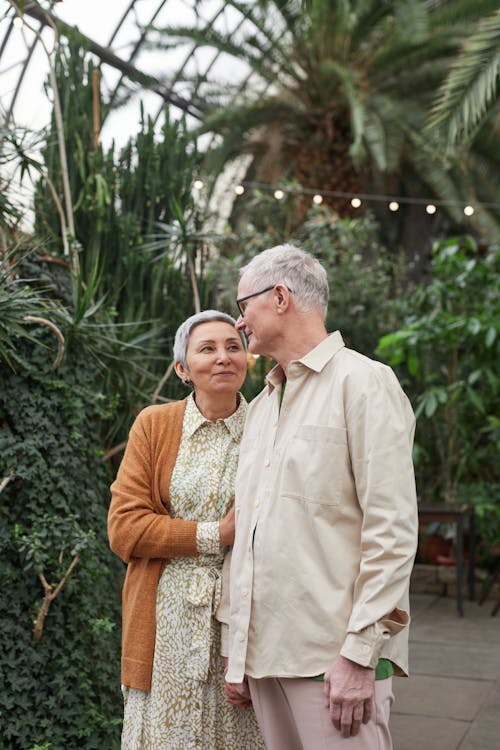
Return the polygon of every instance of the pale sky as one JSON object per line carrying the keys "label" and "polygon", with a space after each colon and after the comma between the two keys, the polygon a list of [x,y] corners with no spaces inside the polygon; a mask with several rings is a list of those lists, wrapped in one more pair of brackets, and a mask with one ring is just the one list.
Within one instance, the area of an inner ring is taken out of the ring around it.
{"label": "pale sky", "polygon": [[[13,9],[8,0],[0,0],[0,47],[7,38],[0,60],[0,123],[9,111],[15,90],[35,36],[27,25],[39,30],[39,23],[27,15],[25,27],[12,27]],[[44,128],[50,120],[52,104],[43,87],[48,75],[47,57],[41,44],[37,43],[26,68],[14,107],[12,124],[35,131]],[[92,40],[108,47],[115,29],[131,0],[64,0],[54,6],[53,12],[67,23],[75,25]],[[118,148],[126,144],[137,133],[141,100],[147,113],[156,116],[162,104],[161,96],[137,87],[137,93],[123,106],[109,115],[101,129],[101,143],[108,148],[113,140]],[[205,71],[215,56],[210,49],[197,49],[195,56],[191,55],[193,44],[190,42],[174,50],[147,50],[142,47],[133,62],[136,67],[157,77],[174,75],[187,59],[186,72]],[[159,5],[159,0],[137,0],[133,13],[129,13],[119,32],[111,43],[112,50],[127,61],[143,27],[147,26]],[[242,17],[226,5],[224,0],[203,0],[197,4],[199,18],[198,23],[203,24],[215,18],[214,27],[222,31],[234,30]],[[175,25],[195,26],[197,21],[194,9],[197,0],[167,0],[154,22],[160,26]],[[212,76],[224,82],[237,83],[247,75],[248,70],[232,59],[229,65],[227,56],[220,56],[212,69]],[[26,177],[22,184],[13,183],[17,200],[23,204],[27,224],[31,223],[31,187]],[[102,65],[101,93],[105,96],[119,80],[119,72],[107,65]],[[48,48],[52,50],[54,39],[52,30],[46,27],[42,32],[43,39]],[[179,109],[171,108],[171,116],[180,115]],[[184,90],[177,88],[177,94],[184,95]],[[4,174],[11,175],[11,170],[7,167]]]}
{"label": "pale sky", "polygon": [[[76,26],[95,42],[108,47],[112,35],[130,0],[65,0],[55,5],[54,12],[63,20]],[[46,125],[50,117],[51,105],[42,89],[47,75],[46,56],[40,44],[36,44],[13,109],[16,124],[36,130]],[[192,46],[190,42],[175,50],[159,51],[142,49],[134,60],[136,67],[155,76],[168,76],[174,74],[188,57],[187,71],[194,72],[197,68],[204,71],[213,59],[213,53],[207,49],[199,49],[194,57],[189,57]],[[33,38],[32,32],[26,28],[13,28],[0,61],[0,86],[1,114],[7,112]],[[159,5],[159,0],[138,0],[113,41],[112,48],[117,55],[127,59],[140,32],[137,25],[146,26]],[[107,146],[113,138],[118,145],[123,145],[137,129],[139,110],[139,96],[134,96],[130,102],[109,117],[102,129],[102,141]],[[196,0],[167,0],[154,22],[161,26],[180,24],[190,26],[196,25],[196,17],[193,8]],[[220,79],[236,83],[247,71],[233,62],[229,65],[221,57],[212,72]],[[12,9],[8,0],[0,0],[0,45],[12,20]],[[223,0],[203,0],[198,7],[201,20],[211,20],[223,4]],[[140,96],[146,111],[156,116],[162,99],[156,94],[142,90]],[[233,9],[227,8],[217,17],[216,26],[221,29],[232,28],[239,20]],[[109,66],[102,66],[104,92],[112,88],[118,79],[119,73]],[[52,30],[44,29],[43,38],[50,49],[53,43]],[[38,29],[37,22],[27,16],[26,22]]]}

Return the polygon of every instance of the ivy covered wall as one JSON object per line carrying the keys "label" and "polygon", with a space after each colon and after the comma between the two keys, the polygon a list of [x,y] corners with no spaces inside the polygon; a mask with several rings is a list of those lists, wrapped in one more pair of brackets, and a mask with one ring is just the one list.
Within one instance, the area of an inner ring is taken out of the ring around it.
{"label": "ivy covered wall", "polygon": [[[28,341],[17,341],[17,353],[25,362],[14,374],[3,360],[0,364],[0,477],[13,476],[0,495],[0,534],[2,594],[0,598],[0,721],[2,750],[30,750],[38,745],[52,750],[118,748],[121,707],[119,675],[120,653],[120,595],[123,567],[109,551],[106,536],[106,516],[112,471],[103,457],[101,438],[104,425],[113,417],[113,401],[99,390],[104,376],[76,340],[66,352],[64,361],[56,371],[52,370],[54,335],[49,330],[40,334],[41,345]],[[54,591],[75,559],[74,567],[35,634],[34,627],[46,593],[43,581]]]}

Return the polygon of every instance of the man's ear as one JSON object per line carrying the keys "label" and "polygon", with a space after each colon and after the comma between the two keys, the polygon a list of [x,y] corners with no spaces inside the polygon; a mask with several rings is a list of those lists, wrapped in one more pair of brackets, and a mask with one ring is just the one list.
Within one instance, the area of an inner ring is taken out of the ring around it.
{"label": "man's ear", "polygon": [[281,314],[287,310],[290,304],[290,297],[291,293],[285,285],[281,284],[276,284],[274,291],[277,309],[278,314]]}

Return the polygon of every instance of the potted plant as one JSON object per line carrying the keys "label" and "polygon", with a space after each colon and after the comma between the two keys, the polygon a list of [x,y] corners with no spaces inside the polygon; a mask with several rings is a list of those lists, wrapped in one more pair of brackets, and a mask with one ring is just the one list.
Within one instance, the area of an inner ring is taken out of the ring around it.
{"label": "potted plant", "polygon": [[438,564],[443,558],[450,558],[453,546],[454,538],[454,530],[452,524],[434,521],[426,524],[423,524],[419,530],[419,538],[417,554],[417,560],[422,563],[431,564]]}

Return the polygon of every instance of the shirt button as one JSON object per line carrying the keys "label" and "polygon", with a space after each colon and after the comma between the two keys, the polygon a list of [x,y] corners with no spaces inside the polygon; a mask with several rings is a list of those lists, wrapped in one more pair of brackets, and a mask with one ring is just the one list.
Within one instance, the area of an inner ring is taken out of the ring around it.
{"label": "shirt button", "polygon": [[240,633],[239,637],[239,641],[242,642],[246,641],[245,640],[245,635],[244,633]]}
{"label": "shirt button", "polygon": [[261,503],[257,500],[255,503],[255,508],[258,508],[260,504]]}
{"label": "shirt button", "polygon": [[270,461],[268,457],[265,461],[264,465],[267,467],[271,466],[270,465]]}

